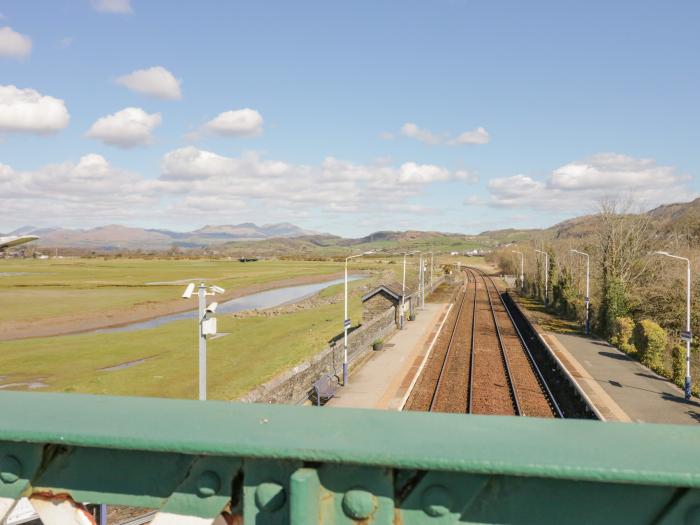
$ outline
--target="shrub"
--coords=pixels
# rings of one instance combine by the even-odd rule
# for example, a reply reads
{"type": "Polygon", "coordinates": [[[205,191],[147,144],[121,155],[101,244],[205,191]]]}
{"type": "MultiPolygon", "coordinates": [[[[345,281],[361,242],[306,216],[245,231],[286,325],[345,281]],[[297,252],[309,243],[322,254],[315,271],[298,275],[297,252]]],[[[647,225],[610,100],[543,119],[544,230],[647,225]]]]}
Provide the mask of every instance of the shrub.
{"type": "Polygon", "coordinates": [[[611,343],[622,351],[628,354],[633,354],[636,352],[636,348],[631,343],[634,327],[634,323],[632,319],[628,317],[617,317],[615,320],[613,334],[611,338],[611,343]]]}
{"type": "Polygon", "coordinates": [[[616,319],[625,315],[628,311],[626,285],[618,278],[611,277],[604,278],[601,303],[597,318],[598,324],[598,330],[603,336],[608,337],[614,334],[616,319]]]}
{"type": "Polygon", "coordinates": [[[685,366],[686,348],[680,345],[674,345],[672,352],[672,379],[675,384],[681,388],[684,388],[685,384],[685,366]]]}
{"type": "Polygon", "coordinates": [[[640,361],[646,366],[658,373],[665,374],[663,363],[663,354],[666,348],[668,339],[666,332],[657,324],[649,320],[642,320],[634,327],[633,336],[634,343],[640,355],[640,361]]]}

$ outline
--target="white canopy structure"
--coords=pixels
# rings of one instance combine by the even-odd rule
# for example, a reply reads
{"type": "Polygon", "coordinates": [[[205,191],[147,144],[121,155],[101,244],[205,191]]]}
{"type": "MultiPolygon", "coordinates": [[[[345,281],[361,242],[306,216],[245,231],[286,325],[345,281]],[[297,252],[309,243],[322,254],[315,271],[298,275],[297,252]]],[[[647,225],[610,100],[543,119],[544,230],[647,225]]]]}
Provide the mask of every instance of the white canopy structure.
{"type": "Polygon", "coordinates": [[[34,235],[25,235],[23,236],[8,236],[0,237],[0,252],[4,251],[9,248],[13,247],[33,241],[39,239],[39,237],[34,235]]]}

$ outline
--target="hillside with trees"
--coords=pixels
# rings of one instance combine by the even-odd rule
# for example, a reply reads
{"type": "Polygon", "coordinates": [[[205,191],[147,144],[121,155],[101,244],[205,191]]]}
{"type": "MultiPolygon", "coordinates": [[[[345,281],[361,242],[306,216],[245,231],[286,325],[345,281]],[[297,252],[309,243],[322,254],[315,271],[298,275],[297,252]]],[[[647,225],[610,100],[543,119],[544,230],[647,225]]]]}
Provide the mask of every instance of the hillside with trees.
{"type": "MultiPolygon", "coordinates": [[[[686,263],[653,253],[661,251],[688,258],[695,276],[700,263],[700,198],[691,202],[668,205],[643,213],[634,212],[630,203],[613,200],[599,202],[598,213],[564,222],[547,229],[532,233],[528,239],[498,250],[490,256],[506,273],[520,275],[520,259],[511,250],[521,250],[525,255],[525,294],[544,300],[544,271],[549,273],[549,311],[583,324],[585,317],[585,258],[571,250],[584,252],[590,255],[590,320],[592,332],[610,341],[623,351],[639,359],[652,369],[682,386],[685,373],[685,350],[679,335],[685,330],[686,310],[686,263]],[[535,249],[549,253],[549,265],[546,269],[544,259],[535,249]]],[[[692,366],[695,392],[698,384],[695,379],[700,371],[697,344],[693,342],[692,366]]],[[[691,312],[692,333],[700,333],[700,318],[695,307],[691,312]]],[[[691,286],[691,305],[700,304],[700,286],[691,286]]]]}

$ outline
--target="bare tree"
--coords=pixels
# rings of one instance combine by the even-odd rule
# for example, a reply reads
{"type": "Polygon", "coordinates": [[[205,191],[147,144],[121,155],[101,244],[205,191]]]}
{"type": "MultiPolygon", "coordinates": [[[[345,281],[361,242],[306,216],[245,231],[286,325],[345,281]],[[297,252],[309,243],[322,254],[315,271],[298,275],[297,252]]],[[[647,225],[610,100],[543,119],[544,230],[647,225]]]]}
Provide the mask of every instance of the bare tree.
{"type": "Polygon", "coordinates": [[[598,255],[598,262],[601,279],[601,301],[598,313],[599,330],[606,335],[610,334],[616,317],[627,314],[631,305],[631,291],[647,272],[650,260],[648,255],[651,250],[653,239],[653,226],[648,214],[632,213],[632,201],[621,201],[610,198],[604,198],[599,203],[599,211],[597,215],[597,222],[593,237],[598,255]]]}

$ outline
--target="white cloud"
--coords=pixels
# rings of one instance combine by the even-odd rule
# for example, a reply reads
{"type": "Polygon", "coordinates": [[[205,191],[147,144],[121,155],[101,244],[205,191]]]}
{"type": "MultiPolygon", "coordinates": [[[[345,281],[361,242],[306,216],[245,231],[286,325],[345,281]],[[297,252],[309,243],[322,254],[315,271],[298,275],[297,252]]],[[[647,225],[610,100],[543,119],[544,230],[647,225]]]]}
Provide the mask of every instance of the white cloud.
{"type": "Polygon", "coordinates": [[[192,196],[211,197],[234,201],[252,199],[269,206],[287,209],[305,205],[336,212],[355,212],[365,210],[382,210],[387,212],[407,204],[407,200],[420,194],[427,185],[438,182],[454,181],[473,182],[475,177],[467,171],[452,171],[443,167],[406,162],[399,166],[382,164],[358,164],[328,156],[319,166],[287,163],[283,161],[262,159],[258,154],[249,153],[239,157],[227,157],[191,146],[169,152],[163,158],[161,165],[161,181],[170,193],[182,192],[192,196]]]}
{"type": "Polygon", "coordinates": [[[486,144],[490,142],[490,135],[483,127],[479,127],[474,130],[463,132],[450,142],[450,144],[460,144],[458,145],[466,144],[481,145],[486,144]]]}
{"type": "Polygon", "coordinates": [[[86,154],[77,163],[67,162],[47,165],[33,171],[19,171],[0,164],[0,194],[6,197],[0,210],[0,220],[7,223],[16,222],[18,217],[35,224],[68,225],[82,226],[89,224],[128,220],[132,216],[141,220],[151,215],[158,198],[155,182],[144,179],[138,175],[112,166],[104,157],[96,154],[86,154]]]}
{"type": "Polygon", "coordinates": [[[175,78],[173,74],[162,66],[155,66],[147,69],[137,70],[129,74],[118,77],[116,82],[135,92],[157,98],[171,100],[177,100],[182,98],[180,87],[181,81],[175,78]]]}
{"type": "Polygon", "coordinates": [[[441,212],[417,200],[432,184],[450,182],[464,183],[473,182],[473,176],[465,171],[454,171],[441,166],[411,162],[399,164],[376,163],[362,164],[328,157],[320,164],[299,164],[265,158],[253,152],[237,156],[227,156],[189,146],[168,152],[162,157],[160,177],[152,179],[116,167],[99,154],[87,154],[78,161],[52,164],[24,172],[0,163],[0,194],[6,197],[0,209],[0,224],[15,224],[20,216],[22,223],[85,226],[115,222],[158,223],[188,221],[194,216],[223,222],[253,210],[272,222],[305,213],[316,215],[323,213],[324,223],[347,213],[358,214],[358,219],[391,215],[393,225],[402,218],[441,212]]]}
{"type": "Polygon", "coordinates": [[[553,188],[567,190],[587,190],[612,188],[662,188],[668,185],[676,184],[679,180],[674,168],[670,166],[658,166],[655,160],[646,158],[638,159],[624,155],[612,153],[603,153],[591,157],[587,160],[572,162],[554,170],[549,180],[549,185],[553,188]]]}
{"type": "Polygon", "coordinates": [[[393,133],[389,132],[383,132],[380,134],[380,138],[383,140],[393,140],[395,137],[393,133]]]}
{"type": "Polygon", "coordinates": [[[418,127],[415,123],[407,122],[401,127],[400,131],[401,135],[421,141],[428,144],[436,144],[442,140],[438,137],[428,130],[418,127]]]}
{"type": "Polygon", "coordinates": [[[0,57],[19,59],[26,58],[31,53],[32,47],[32,42],[31,38],[15,31],[9,26],[0,28],[0,57]]]}
{"type": "Polygon", "coordinates": [[[72,45],[73,41],[73,37],[63,37],[65,38],[61,38],[58,42],[59,47],[64,49],[69,47],[72,45]]]}
{"type": "Polygon", "coordinates": [[[253,109],[245,108],[238,110],[232,110],[220,113],[219,115],[205,124],[204,129],[209,132],[224,136],[243,137],[252,137],[262,134],[263,128],[263,119],[260,113],[253,109]]]}
{"type": "Polygon", "coordinates": [[[91,0],[91,4],[94,9],[98,11],[103,12],[125,14],[129,14],[133,12],[131,5],[131,0],[91,0]]]}
{"type": "Polygon", "coordinates": [[[585,212],[593,204],[605,196],[621,194],[647,207],[678,199],[678,194],[688,199],[695,194],[687,187],[690,177],[678,174],[673,166],[659,166],[654,159],[640,159],[616,153],[602,153],[584,160],[571,162],[554,170],[545,180],[540,180],[521,174],[509,177],[493,179],[487,184],[491,197],[490,204],[497,207],[528,208],[575,213],[585,212]]]}
{"type": "Polygon", "coordinates": [[[412,138],[431,145],[438,144],[461,145],[481,145],[489,143],[490,139],[490,135],[483,127],[479,127],[473,130],[464,132],[453,138],[448,133],[436,134],[411,122],[407,122],[400,128],[400,134],[406,137],[412,138]]]}
{"type": "Polygon", "coordinates": [[[64,128],[69,124],[70,116],[63,100],[49,96],[45,96],[33,89],[20,89],[13,85],[0,86],[0,132],[26,132],[44,134],[54,132],[64,128]]]}
{"type": "MultiPolygon", "coordinates": [[[[491,204],[495,206],[506,207],[546,207],[549,199],[546,188],[546,184],[525,175],[520,174],[509,177],[492,179],[487,185],[492,197],[491,204]]],[[[555,205],[556,199],[550,204],[555,205]]]]}
{"type": "Polygon", "coordinates": [[[148,114],[142,108],[128,107],[113,114],[98,119],[87,132],[86,136],[101,140],[105,143],[124,148],[129,148],[141,145],[151,144],[153,130],[162,123],[161,113],[148,114]]]}

